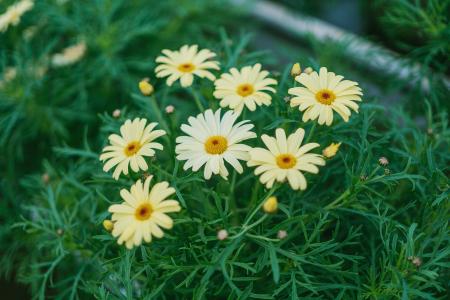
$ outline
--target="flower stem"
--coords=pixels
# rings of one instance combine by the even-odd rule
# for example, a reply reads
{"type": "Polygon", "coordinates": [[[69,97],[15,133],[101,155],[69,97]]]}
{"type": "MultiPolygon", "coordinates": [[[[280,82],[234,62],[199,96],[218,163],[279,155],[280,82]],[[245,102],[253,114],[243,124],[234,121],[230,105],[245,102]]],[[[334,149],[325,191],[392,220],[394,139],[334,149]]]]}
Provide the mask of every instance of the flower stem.
{"type": "Polygon", "coordinates": [[[236,171],[233,171],[232,180],[231,179],[230,190],[229,195],[230,195],[229,199],[230,207],[232,211],[232,221],[233,225],[238,225],[239,223],[239,215],[237,210],[237,206],[236,199],[234,191],[235,191],[236,177],[236,171]]]}
{"type": "Polygon", "coordinates": [[[255,215],[261,208],[266,200],[271,196],[272,196],[278,187],[279,186],[275,185],[269,191],[263,199],[252,212],[247,218],[243,225],[242,224],[242,229],[240,232],[233,236],[228,239],[235,239],[241,236],[249,230],[254,227],[261,223],[266,219],[268,215],[264,214],[263,216],[253,223],[249,225],[248,225],[255,215]]]}
{"type": "Polygon", "coordinates": [[[335,209],[339,203],[340,202],[346,198],[350,195],[350,189],[345,190],[340,196],[331,203],[326,206],[325,209],[326,210],[328,210],[335,209]]]}
{"type": "Polygon", "coordinates": [[[191,86],[189,89],[194,98],[194,100],[197,106],[201,113],[202,112],[205,110],[205,109],[202,103],[201,102],[201,101],[197,94],[191,86]]]}
{"type": "Polygon", "coordinates": [[[312,137],[313,134],[315,130],[316,126],[316,124],[318,123],[314,122],[311,128],[308,136],[305,142],[305,144],[309,142],[312,137]]]}

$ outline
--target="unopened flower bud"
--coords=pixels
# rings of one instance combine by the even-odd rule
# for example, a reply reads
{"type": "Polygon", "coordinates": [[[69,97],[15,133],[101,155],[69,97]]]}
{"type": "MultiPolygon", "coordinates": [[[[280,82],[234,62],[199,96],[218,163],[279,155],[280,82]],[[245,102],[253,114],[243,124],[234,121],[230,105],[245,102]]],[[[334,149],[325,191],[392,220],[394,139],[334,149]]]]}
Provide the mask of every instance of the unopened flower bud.
{"type": "Polygon", "coordinates": [[[117,109],[113,111],[112,116],[115,118],[119,118],[121,114],[121,110],[117,109]]]}
{"type": "Polygon", "coordinates": [[[220,230],[219,230],[217,234],[217,238],[222,241],[223,240],[224,240],[228,238],[228,234],[227,230],[223,229],[222,229],[220,230]]]}
{"type": "Polygon", "coordinates": [[[111,232],[112,231],[114,227],[114,223],[110,220],[105,220],[104,219],[103,224],[104,229],[108,231],[109,232],[111,232]]]}
{"type": "Polygon", "coordinates": [[[385,166],[387,166],[389,163],[388,159],[385,157],[380,157],[378,161],[380,165],[385,166]]]}
{"type": "Polygon", "coordinates": [[[147,96],[151,95],[154,91],[154,88],[150,83],[148,78],[143,78],[139,83],[139,88],[142,94],[146,96],[147,96]]]}
{"type": "Polygon", "coordinates": [[[290,72],[291,76],[295,78],[296,76],[300,75],[302,71],[301,72],[301,67],[299,63],[295,63],[292,67],[290,72]]]}
{"type": "Polygon", "coordinates": [[[411,263],[417,267],[420,267],[422,264],[422,259],[420,257],[414,256],[409,256],[408,259],[411,263]]]}
{"type": "Polygon", "coordinates": [[[57,229],[56,233],[60,236],[62,236],[64,232],[63,229],[59,228],[60,229],[57,229]]]}
{"type": "Polygon", "coordinates": [[[422,264],[422,259],[419,257],[414,257],[412,261],[412,262],[416,267],[420,267],[422,264]]]}
{"type": "Polygon", "coordinates": [[[307,67],[306,69],[305,67],[304,73],[309,74],[310,74],[314,71],[313,70],[311,67],[307,67]]]}
{"type": "Polygon", "coordinates": [[[279,239],[283,239],[287,237],[287,232],[284,230],[279,230],[277,234],[277,238],[279,239]]]}
{"type": "Polygon", "coordinates": [[[335,156],[338,151],[341,144],[342,143],[332,143],[322,151],[322,153],[325,157],[330,158],[334,156],[335,156]]]}
{"type": "Polygon", "coordinates": [[[44,184],[47,184],[49,182],[50,178],[48,173],[44,173],[43,175],[42,173],[41,179],[44,184]]]}
{"type": "Polygon", "coordinates": [[[269,197],[264,203],[263,206],[263,210],[267,213],[273,213],[277,211],[278,207],[278,202],[276,197],[275,196],[271,196],[273,197],[269,197]]]}
{"type": "Polygon", "coordinates": [[[167,107],[166,105],[165,112],[168,114],[170,114],[174,112],[175,108],[173,105],[168,105],[167,107]]]}

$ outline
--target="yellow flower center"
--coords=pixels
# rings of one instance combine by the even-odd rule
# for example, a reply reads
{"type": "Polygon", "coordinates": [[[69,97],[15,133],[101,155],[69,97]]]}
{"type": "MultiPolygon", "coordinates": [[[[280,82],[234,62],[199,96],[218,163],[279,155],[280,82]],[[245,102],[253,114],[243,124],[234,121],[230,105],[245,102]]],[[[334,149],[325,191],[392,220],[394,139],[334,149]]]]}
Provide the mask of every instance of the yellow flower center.
{"type": "Polygon", "coordinates": [[[210,154],[221,154],[225,152],[227,148],[228,144],[227,140],[225,137],[221,136],[210,136],[206,141],[204,145],[205,149],[206,152],[210,154]]]}
{"type": "Polygon", "coordinates": [[[129,143],[128,144],[124,150],[125,155],[129,157],[134,155],[135,154],[140,150],[141,146],[141,144],[137,141],[133,141],[129,143]]]}
{"type": "Polygon", "coordinates": [[[245,97],[250,95],[253,94],[254,90],[254,89],[253,85],[246,83],[247,84],[242,84],[237,87],[237,92],[240,96],[245,97]]]}
{"type": "Polygon", "coordinates": [[[336,98],[336,96],[333,91],[327,89],[323,89],[319,91],[318,91],[315,96],[317,101],[325,105],[331,105],[331,103],[333,103],[336,98]]]}
{"type": "Polygon", "coordinates": [[[189,73],[193,71],[195,68],[195,66],[191,63],[184,63],[178,66],[178,70],[185,73],[189,73]]]}
{"type": "Polygon", "coordinates": [[[295,166],[297,162],[297,159],[291,154],[281,154],[276,157],[276,162],[278,166],[282,169],[289,169],[295,166]]]}
{"type": "Polygon", "coordinates": [[[135,215],[136,219],[143,221],[144,221],[150,218],[153,212],[153,209],[150,203],[144,203],[140,205],[139,205],[135,211],[135,215]]]}

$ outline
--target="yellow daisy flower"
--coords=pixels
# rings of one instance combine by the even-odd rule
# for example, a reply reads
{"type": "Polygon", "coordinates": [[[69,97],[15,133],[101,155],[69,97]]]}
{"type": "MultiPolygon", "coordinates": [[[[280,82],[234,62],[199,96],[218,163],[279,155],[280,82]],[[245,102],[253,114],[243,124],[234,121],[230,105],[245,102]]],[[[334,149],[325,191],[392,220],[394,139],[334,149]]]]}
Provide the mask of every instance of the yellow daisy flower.
{"type": "Polygon", "coordinates": [[[198,50],[198,45],[187,46],[189,45],[185,45],[180,48],[180,51],[162,50],[163,56],[157,57],[156,62],[160,63],[155,70],[157,77],[168,77],[166,82],[169,87],[177,80],[180,79],[181,86],[186,87],[191,86],[195,75],[201,78],[205,77],[214,82],[215,76],[207,69],[214,69],[218,70],[220,69],[218,61],[212,61],[208,59],[215,57],[215,53],[207,49],[198,50]]]}
{"type": "Polygon", "coordinates": [[[112,133],[109,137],[110,145],[105,147],[100,157],[101,161],[105,162],[103,169],[107,173],[111,168],[116,167],[112,177],[117,180],[122,172],[127,176],[129,165],[134,172],[148,169],[148,165],[144,158],[145,156],[150,157],[154,156],[156,149],[162,150],[164,146],[159,143],[152,142],[157,138],[166,134],[165,130],[153,130],[157,125],[157,123],[151,123],[146,126],[147,120],[137,118],[132,121],[128,119],[120,128],[121,136],[112,133]]]}
{"type": "Polygon", "coordinates": [[[305,87],[297,87],[291,88],[287,91],[294,96],[290,102],[291,107],[298,106],[300,111],[303,111],[303,122],[317,119],[320,125],[325,124],[331,126],[333,119],[333,110],[339,114],[345,122],[348,122],[351,113],[350,108],[358,113],[358,104],[353,101],[361,101],[362,91],[357,82],[347,80],[343,80],[344,77],[328,71],[326,67],[321,67],[319,74],[315,71],[309,74],[303,73],[296,77],[296,81],[302,84],[305,87]]]}
{"type": "Polygon", "coordinates": [[[13,27],[18,25],[23,14],[32,9],[34,5],[34,2],[30,0],[22,0],[15,4],[10,6],[4,14],[0,15],[0,32],[5,32],[11,24],[13,27]]]}
{"type": "Polygon", "coordinates": [[[251,158],[246,164],[251,167],[256,166],[255,175],[261,175],[260,178],[261,183],[265,184],[267,188],[271,188],[275,181],[281,182],[288,181],[292,189],[296,190],[300,189],[303,190],[307,188],[307,183],[302,171],[316,174],[319,170],[316,165],[321,166],[325,165],[325,161],[320,154],[306,153],[320,145],[316,143],[310,143],[300,146],[306,132],[301,128],[287,138],[284,130],[280,128],[276,128],[276,137],[271,137],[267,135],[262,135],[262,139],[268,150],[263,148],[252,148],[249,152],[251,158]]]}
{"type": "Polygon", "coordinates": [[[173,221],[166,213],[179,212],[181,208],[176,200],[166,200],[166,198],[175,193],[175,189],[169,186],[168,182],[164,182],[156,183],[150,190],[150,183],[153,176],[148,176],[143,185],[140,179],[131,187],[130,191],[123,189],[119,192],[125,203],[111,205],[107,211],[113,213],[111,218],[114,223],[112,234],[115,237],[119,237],[118,244],[125,244],[129,250],[134,246],[139,246],[143,240],[148,243],[152,241],[152,236],[159,238],[163,237],[164,234],[160,227],[167,229],[171,229],[173,225],[173,221]]]}
{"type": "Polygon", "coordinates": [[[245,106],[251,111],[255,110],[257,106],[265,105],[267,106],[271,104],[271,96],[266,92],[275,92],[275,89],[269,85],[276,85],[277,81],[271,78],[267,78],[269,71],[261,71],[261,64],[256,64],[253,66],[249,66],[243,67],[239,72],[236,68],[232,68],[229,73],[222,74],[220,79],[215,81],[215,90],[214,95],[217,99],[221,99],[220,104],[221,107],[228,107],[233,110],[238,114],[240,114],[245,106]]]}
{"type": "Polygon", "coordinates": [[[187,161],[184,165],[184,170],[191,168],[195,173],[205,164],[204,173],[205,179],[210,179],[213,174],[220,174],[225,180],[229,174],[225,165],[225,161],[231,165],[238,173],[242,173],[243,169],[239,160],[249,160],[248,151],[250,147],[240,142],[251,138],[255,138],[256,134],[250,130],[254,127],[252,124],[246,124],[249,120],[245,120],[234,124],[238,116],[232,111],[227,111],[221,119],[219,108],[215,113],[210,109],[202,113],[188,119],[189,125],[185,124],[181,125],[181,130],[189,135],[177,137],[176,141],[177,145],[175,150],[178,160],[187,161]]]}

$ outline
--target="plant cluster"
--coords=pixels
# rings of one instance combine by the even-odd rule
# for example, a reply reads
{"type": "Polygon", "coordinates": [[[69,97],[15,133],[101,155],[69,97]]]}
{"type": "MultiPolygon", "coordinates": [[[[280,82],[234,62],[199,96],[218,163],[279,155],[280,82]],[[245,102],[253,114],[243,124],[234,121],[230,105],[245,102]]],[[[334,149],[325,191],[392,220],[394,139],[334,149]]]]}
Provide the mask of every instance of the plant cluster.
{"type": "MultiPolygon", "coordinates": [[[[293,55],[292,62],[300,59],[301,64],[274,65],[274,55],[253,50],[247,36],[231,35],[216,27],[227,22],[216,1],[155,1],[150,9],[147,1],[93,1],[91,6],[77,1],[36,1],[31,9],[24,12],[17,23],[14,18],[0,38],[3,67],[0,89],[0,146],[6,160],[1,160],[0,211],[1,275],[25,285],[33,298],[82,299],[447,299],[450,259],[448,220],[450,206],[448,176],[450,133],[444,99],[432,80],[426,96],[404,88],[406,84],[393,81],[387,86],[349,69],[345,62],[333,59],[335,49],[320,47],[316,53],[293,55]],[[400,99],[396,106],[382,105],[379,96],[391,95],[394,89],[400,99]]],[[[1,13],[10,5],[0,3],[1,13]]]]}

